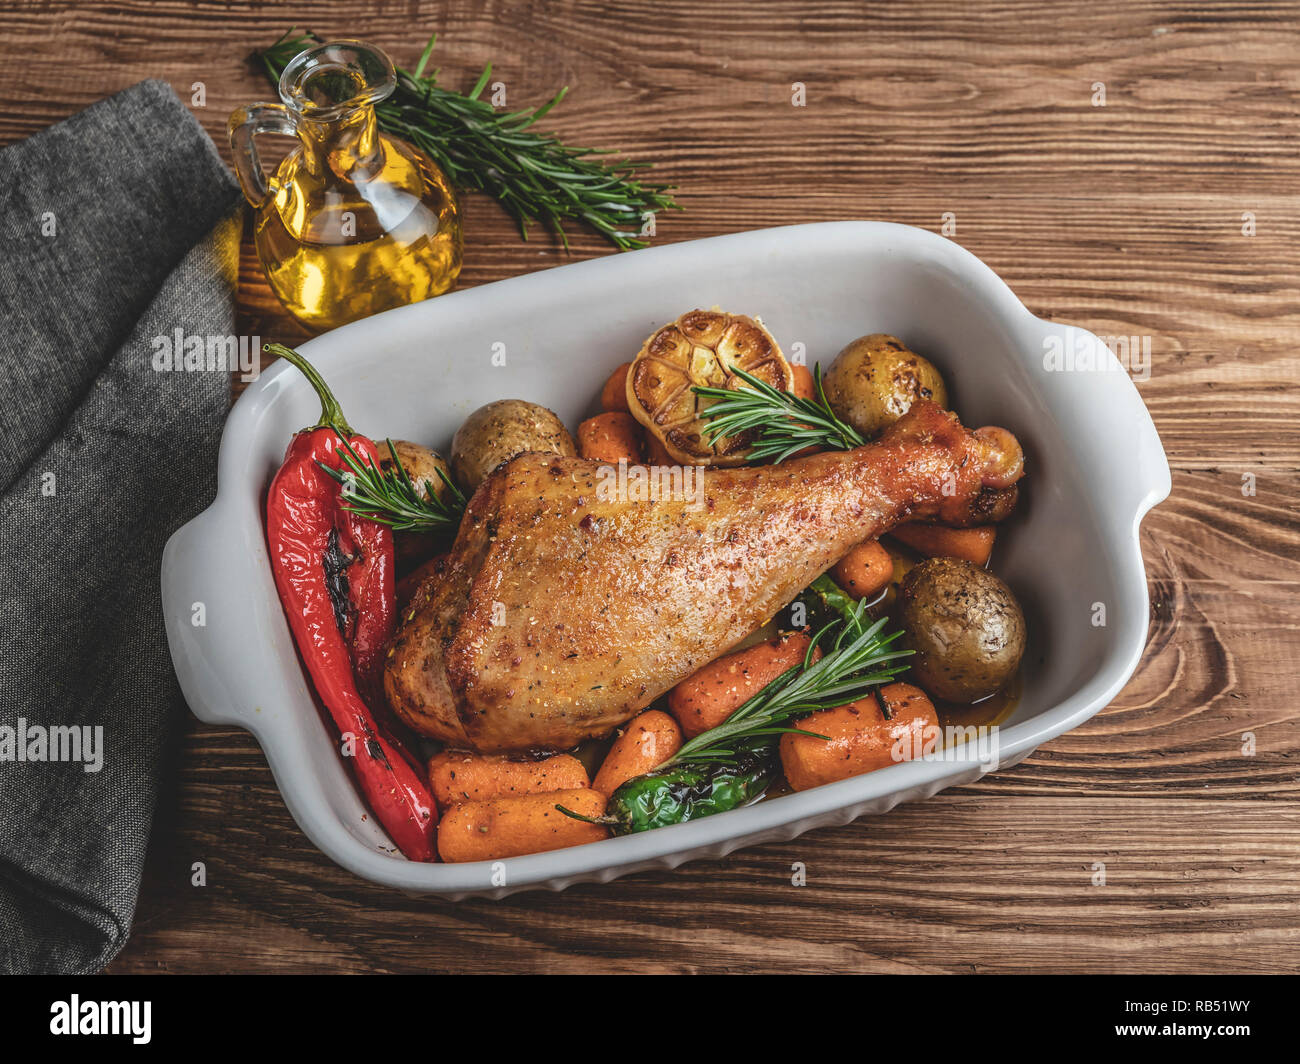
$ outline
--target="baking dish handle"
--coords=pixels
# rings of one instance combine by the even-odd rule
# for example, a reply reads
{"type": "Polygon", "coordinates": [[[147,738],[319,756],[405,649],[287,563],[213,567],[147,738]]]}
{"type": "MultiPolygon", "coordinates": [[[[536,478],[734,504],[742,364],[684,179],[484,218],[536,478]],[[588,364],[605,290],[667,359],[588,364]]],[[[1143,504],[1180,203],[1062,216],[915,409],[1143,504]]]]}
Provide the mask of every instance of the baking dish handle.
{"type": "MultiPolygon", "coordinates": [[[[1123,522],[1135,539],[1139,525],[1148,512],[1170,494],[1172,484],[1169,465],[1161,440],[1135,380],[1107,341],[1080,327],[1038,319],[1042,352],[1058,351],[1100,354],[1105,364],[1082,366],[1075,372],[1063,372],[1059,364],[1052,369],[1051,405],[1055,418],[1072,426],[1076,461],[1106,477],[1108,499],[1107,512],[1123,522]],[[1090,420],[1083,420],[1084,412],[1093,412],[1090,420]]],[[[1048,369],[1046,358],[1034,352],[1035,369],[1048,369]]],[[[1028,314],[1016,299],[1021,312],[1028,314]]]]}
{"type": "Polygon", "coordinates": [[[277,604],[267,564],[252,567],[264,574],[269,594],[250,593],[247,583],[248,552],[258,552],[265,559],[266,547],[259,535],[253,542],[231,541],[231,527],[260,527],[259,521],[235,523],[223,516],[221,496],[212,506],[174,533],[164,548],[161,570],[161,587],[165,629],[175,670],[184,696],[195,715],[209,723],[241,726],[253,731],[261,710],[258,700],[275,696],[267,685],[265,657],[280,658],[287,640],[282,615],[271,615],[266,602],[277,604]]]}
{"type": "Polygon", "coordinates": [[[1121,513],[1132,515],[1134,536],[1142,520],[1151,509],[1169,496],[1172,485],[1170,467],[1158,432],[1135,383],[1125,375],[1128,408],[1124,411],[1123,422],[1131,426],[1131,431],[1106,434],[1106,441],[1111,453],[1112,468],[1120,469],[1127,465],[1131,468],[1131,475],[1114,477],[1115,488],[1120,494],[1121,513]]]}

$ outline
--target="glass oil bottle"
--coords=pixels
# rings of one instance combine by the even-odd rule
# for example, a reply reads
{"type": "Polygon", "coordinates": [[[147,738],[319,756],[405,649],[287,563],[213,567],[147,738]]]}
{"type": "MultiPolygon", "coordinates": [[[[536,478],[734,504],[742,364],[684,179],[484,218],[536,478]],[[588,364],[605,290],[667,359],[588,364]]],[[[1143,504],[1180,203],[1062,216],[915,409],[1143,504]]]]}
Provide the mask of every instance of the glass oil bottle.
{"type": "Polygon", "coordinates": [[[230,118],[229,133],[240,184],[255,213],[255,245],[269,283],[288,311],[311,331],[323,331],[378,312],[441,294],[453,287],[462,265],[462,233],[457,196],[445,175],[426,153],[379,130],[374,107],[394,90],[397,78],[391,61],[380,49],[351,40],[330,42],[304,51],[287,64],[278,86],[282,104],[261,103],[237,110],[230,118]],[[264,175],[254,138],[263,132],[294,136],[299,142],[269,179],[264,175]]]}

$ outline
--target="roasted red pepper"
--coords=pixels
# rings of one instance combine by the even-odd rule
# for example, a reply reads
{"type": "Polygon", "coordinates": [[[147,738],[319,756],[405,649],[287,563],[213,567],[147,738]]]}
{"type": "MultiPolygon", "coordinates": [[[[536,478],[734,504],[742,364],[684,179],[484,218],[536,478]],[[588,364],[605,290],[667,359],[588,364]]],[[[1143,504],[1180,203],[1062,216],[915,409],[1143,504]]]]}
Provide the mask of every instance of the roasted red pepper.
{"type": "Polygon", "coordinates": [[[399,744],[378,725],[363,696],[382,697],[379,684],[385,646],[395,626],[394,555],[392,533],[386,526],[354,514],[342,505],[340,484],[321,468],[345,469],[342,454],[345,441],[363,463],[380,461],[374,442],[352,431],[324,380],[300,355],[285,346],[271,343],[265,349],[294,364],[307,378],[321,399],[322,413],[319,423],[294,435],[282,466],[271,483],[267,501],[267,534],[276,585],[296,642],[321,700],[341,733],[355,737],[352,761],[364,798],[403,854],[415,861],[435,861],[436,806],[425,781],[399,744]]]}

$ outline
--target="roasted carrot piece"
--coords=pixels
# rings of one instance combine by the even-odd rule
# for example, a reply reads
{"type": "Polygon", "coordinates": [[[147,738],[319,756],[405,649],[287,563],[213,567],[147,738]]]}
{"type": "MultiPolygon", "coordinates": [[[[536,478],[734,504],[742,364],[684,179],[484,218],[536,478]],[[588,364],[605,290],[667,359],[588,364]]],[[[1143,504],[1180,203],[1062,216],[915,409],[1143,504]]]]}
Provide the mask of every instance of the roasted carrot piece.
{"type": "Polygon", "coordinates": [[[815,383],[813,375],[806,365],[798,364],[792,364],[793,382],[792,392],[796,397],[811,399],[815,397],[815,383]]]}
{"type": "Polygon", "coordinates": [[[824,739],[789,733],[781,737],[780,753],[787,781],[794,790],[799,791],[841,780],[912,758],[935,734],[926,730],[939,727],[934,705],[922,690],[910,684],[896,683],[881,688],[880,694],[890,708],[891,719],[885,720],[875,696],[870,696],[838,708],[820,712],[794,722],[793,727],[828,738],[824,739]]]}
{"type": "Polygon", "coordinates": [[[631,366],[631,362],[624,362],[617,367],[609,377],[603,387],[601,397],[601,408],[607,412],[615,412],[630,413],[626,395],[626,380],[628,372],[631,366]]]}
{"type": "Polygon", "coordinates": [[[892,555],[878,541],[868,540],[855,547],[833,568],[832,575],[836,583],[847,593],[856,598],[874,597],[889,584],[893,576],[894,562],[892,555]]]}
{"type": "MultiPolygon", "coordinates": [[[[812,399],[816,396],[815,380],[812,373],[805,364],[791,364],[793,379],[791,391],[796,397],[812,399]]],[[[797,458],[820,452],[823,448],[811,444],[790,457],[797,458]]]]}
{"type": "Polygon", "coordinates": [[[448,810],[438,824],[438,851],[442,861],[450,863],[495,860],[554,850],[601,840],[609,836],[607,828],[568,817],[556,808],[557,803],[584,816],[597,817],[603,815],[606,798],[589,787],[475,802],[465,802],[448,810]]]}
{"type": "Polygon", "coordinates": [[[657,710],[650,710],[640,714],[632,720],[610,748],[592,785],[593,789],[609,797],[626,780],[645,774],[676,753],[682,744],[682,732],[677,722],[669,715],[657,710]]]}
{"type": "Polygon", "coordinates": [[[589,787],[589,777],[582,763],[570,754],[558,755],[541,760],[512,760],[504,755],[484,755],[455,751],[443,751],[429,760],[428,771],[431,786],[439,807],[444,809],[467,801],[482,801],[530,794],[589,787]]]}
{"type": "Polygon", "coordinates": [[[614,464],[622,459],[631,464],[642,463],[641,427],[629,413],[606,412],[582,422],[578,431],[578,444],[580,453],[583,458],[614,464]]]}
{"type": "Polygon", "coordinates": [[[786,671],[802,662],[810,644],[809,636],[800,633],[786,633],[767,641],[718,658],[675,686],[669,693],[668,706],[687,737],[693,737],[721,723],[746,701],[786,671]]]}
{"type": "Polygon", "coordinates": [[[913,522],[899,525],[891,530],[890,535],[927,557],[947,557],[965,560],[982,567],[987,564],[992,552],[996,534],[996,526],[980,526],[968,528],[951,528],[946,526],[913,522]]]}

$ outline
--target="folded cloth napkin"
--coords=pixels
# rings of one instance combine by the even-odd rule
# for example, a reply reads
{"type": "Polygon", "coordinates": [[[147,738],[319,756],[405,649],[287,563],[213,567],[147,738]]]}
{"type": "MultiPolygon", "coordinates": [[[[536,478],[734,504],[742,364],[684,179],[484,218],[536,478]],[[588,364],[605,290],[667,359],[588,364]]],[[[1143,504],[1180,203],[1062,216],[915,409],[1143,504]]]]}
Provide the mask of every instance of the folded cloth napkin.
{"type": "Polygon", "coordinates": [[[149,80],[0,152],[0,625],[0,971],[90,973],[102,969],[123,945],[130,928],[169,732],[182,703],[169,660],[159,597],[159,560],[167,535],[211,499],[215,483],[215,451],[229,396],[229,375],[220,368],[168,369],[167,349],[180,337],[233,337],[239,230],[236,186],[207,135],[166,84],[149,80]]]}

